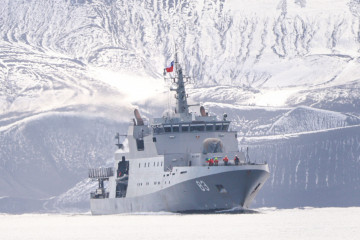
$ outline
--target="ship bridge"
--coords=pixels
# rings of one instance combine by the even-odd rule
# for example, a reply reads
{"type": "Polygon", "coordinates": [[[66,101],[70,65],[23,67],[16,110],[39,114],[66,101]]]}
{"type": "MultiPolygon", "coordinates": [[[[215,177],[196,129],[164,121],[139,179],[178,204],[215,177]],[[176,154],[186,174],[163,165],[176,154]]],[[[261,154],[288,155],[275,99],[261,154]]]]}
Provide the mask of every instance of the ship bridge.
{"type": "Polygon", "coordinates": [[[156,135],[167,133],[180,133],[178,132],[184,133],[193,132],[191,133],[202,132],[215,132],[213,131],[222,132],[227,132],[229,128],[230,122],[231,121],[193,121],[189,122],[167,122],[159,124],[152,124],[153,134],[156,135]]]}

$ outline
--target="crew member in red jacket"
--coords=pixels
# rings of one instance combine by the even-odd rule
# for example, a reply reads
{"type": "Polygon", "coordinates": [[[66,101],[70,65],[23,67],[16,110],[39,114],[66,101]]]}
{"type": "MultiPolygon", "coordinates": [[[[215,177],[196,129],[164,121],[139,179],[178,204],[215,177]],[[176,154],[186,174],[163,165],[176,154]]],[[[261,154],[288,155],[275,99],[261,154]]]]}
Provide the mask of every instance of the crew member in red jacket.
{"type": "Polygon", "coordinates": [[[229,160],[227,156],[226,155],[223,159],[224,164],[225,166],[229,164],[228,163],[229,160]]]}
{"type": "Polygon", "coordinates": [[[209,161],[209,166],[213,166],[214,164],[214,159],[212,157],[209,161]]]}
{"type": "Polygon", "coordinates": [[[217,157],[216,156],[214,160],[215,166],[218,166],[218,162],[219,162],[217,157]]]}

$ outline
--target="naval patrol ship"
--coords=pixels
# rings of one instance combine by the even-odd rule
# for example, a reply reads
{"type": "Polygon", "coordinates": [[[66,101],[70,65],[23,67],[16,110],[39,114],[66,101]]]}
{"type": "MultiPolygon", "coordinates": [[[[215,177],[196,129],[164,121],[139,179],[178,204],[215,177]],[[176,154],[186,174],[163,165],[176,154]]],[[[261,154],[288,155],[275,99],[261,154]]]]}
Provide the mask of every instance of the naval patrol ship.
{"type": "Polygon", "coordinates": [[[220,119],[216,116],[210,116],[202,105],[198,114],[190,112],[185,89],[186,78],[175,54],[175,60],[167,70],[171,73],[173,86],[169,90],[175,91],[176,105],[173,112],[168,112],[159,118],[155,118],[148,123],[141,116],[138,110],[133,111],[135,116],[126,135],[128,142],[128,151],[124,151],[123,146],[119,141],[121,135],[117,134],[118,144],[118,149],[115,153],[115,162],[113,167],[109,168],[89,169],[89,177],[98,181],[98,187],[95,191],[90,193],[90,204],[92,215],[137,212],[201,212],[225,210],[239,207],[248,208],[251,202],[269,177],[269,169],[267,163],[259,163],[251,162],[247,154],[238,148],[237,132],[230,129],[230,122],[225,113],[220,119]],[[212,159],[217,158],[218,163],[213,163],[212,159]]]}

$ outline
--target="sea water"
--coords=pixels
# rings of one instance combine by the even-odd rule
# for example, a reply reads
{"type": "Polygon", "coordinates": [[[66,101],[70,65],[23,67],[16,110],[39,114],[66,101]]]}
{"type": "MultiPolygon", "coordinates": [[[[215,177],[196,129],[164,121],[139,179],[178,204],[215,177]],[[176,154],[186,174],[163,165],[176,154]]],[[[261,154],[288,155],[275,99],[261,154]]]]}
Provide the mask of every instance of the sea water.
{"type": "Polygon", "coordinates": [[[204,239],[208,240],[213,239],[219,240],[236,239],[325,239],[360,239],[360,207],[351,207],[349,208],[313,208],[291,209],[257,209],[253,212],[241,213],[236,212],[211,214],[179,214],[163,213],[125,214],[105,216],[93,216],[89,214],[30,214],[16,215],[0,214],[0,240],[14,239],[18,240],[31,239],[37,240],[54,239],[107,239],[114,239],[118,240],[129,239],[168,239],[204,239]]]}

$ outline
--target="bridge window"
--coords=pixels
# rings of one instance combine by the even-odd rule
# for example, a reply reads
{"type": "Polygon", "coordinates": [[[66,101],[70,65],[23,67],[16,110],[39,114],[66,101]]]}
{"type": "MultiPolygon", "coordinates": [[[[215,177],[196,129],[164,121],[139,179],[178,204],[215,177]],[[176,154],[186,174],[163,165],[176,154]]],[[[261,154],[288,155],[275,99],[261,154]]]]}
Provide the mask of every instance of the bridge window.
{"type": "Polygon", "coordinates": [[[221,123],[217,123],[215,126],[215,130],[217,131],[221,131],[222,127],[222,124],[221,123]]]}
{"type": "Polygon", "coordinates": [[[167,125],[165,126],[164,127],[164,131],[167,132],[171,132],[171,126],[167,125]]]}
{"type": "Polygon", "coordinates": [[[204,131],[205,126],[204,125],[196,124],[197,125],[192,125],[191,124],[190,129],[191,133],[193,131],[204,131]]]}
{"type": "Polygon", "coordinates": [[[182,125],[182,132],[188,132],[189,130],[189,125],[182,125]]]}
{"type": "Polygon", "coordinates": [[[172,128],[173,132],[179,132],[179,125],[173,125],[173,130],[172,128]]]}
{"type": "Polygon", "coordinates": [[[223,131],[227,131],[229,127],[229,124],[228,123],[224,123],[222,127],[222,128],[223,131]]]}
{"type": "Polygon", "coordinates": [[[213,131],[213,124],[206,124],[206,131],[213,131]]]}
{"type": "Polygon", "coordinates": [[[153,129],[154,133],[159,134],[165,131],[164,130],[161,126],[154,126],[153,129]]]}

